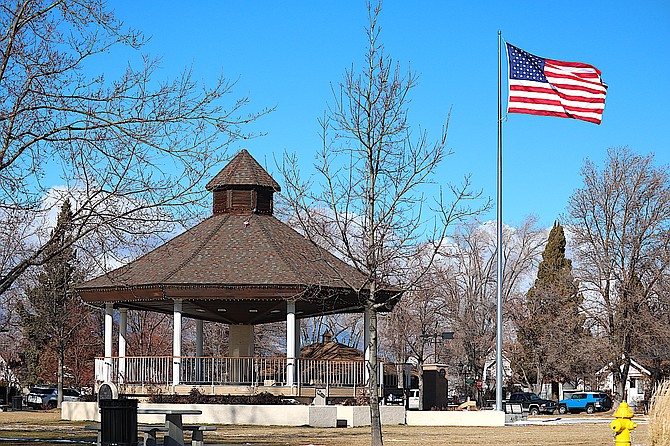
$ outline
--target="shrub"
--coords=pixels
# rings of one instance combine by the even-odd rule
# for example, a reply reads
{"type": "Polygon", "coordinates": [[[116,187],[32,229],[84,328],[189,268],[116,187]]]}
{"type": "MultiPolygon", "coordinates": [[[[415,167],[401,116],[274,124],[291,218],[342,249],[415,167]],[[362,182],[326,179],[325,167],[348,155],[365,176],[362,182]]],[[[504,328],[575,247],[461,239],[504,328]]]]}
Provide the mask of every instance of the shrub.
{"type": "Polygon", "coordinates": [[[254,395],[239,396],[227,395],[210,395],[202,394],[197,388],[193,388],[188,395],[171,395],[156,393],[150,395],[149,400],[152,403],[169,403],[192,404],[216,404],[239,405],[272,405],[293,404],[293,401],[287,401],[285,396],[278,396],[265,392],[254,395]]]}
{"type": "Polygon", "coordinates": [[[652,398],[649,414],[650,446],[670,446],[670,380],[664,380],[656,389],[652,398]]]}

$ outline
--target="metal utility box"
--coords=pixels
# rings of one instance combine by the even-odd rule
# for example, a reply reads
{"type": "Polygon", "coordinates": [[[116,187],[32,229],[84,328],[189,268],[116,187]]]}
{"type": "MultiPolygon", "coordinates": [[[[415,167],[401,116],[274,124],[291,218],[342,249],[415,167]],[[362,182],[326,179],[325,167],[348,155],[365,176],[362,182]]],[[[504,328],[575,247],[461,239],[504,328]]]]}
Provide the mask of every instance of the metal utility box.
{"type": "Polygon", "coordinates": [[[423,366],[423,410],[430,410],[433,408],[447,408],[447,403],[448,384],[447,377],[447,366],[443,364],[428,364],[423,366]]]}

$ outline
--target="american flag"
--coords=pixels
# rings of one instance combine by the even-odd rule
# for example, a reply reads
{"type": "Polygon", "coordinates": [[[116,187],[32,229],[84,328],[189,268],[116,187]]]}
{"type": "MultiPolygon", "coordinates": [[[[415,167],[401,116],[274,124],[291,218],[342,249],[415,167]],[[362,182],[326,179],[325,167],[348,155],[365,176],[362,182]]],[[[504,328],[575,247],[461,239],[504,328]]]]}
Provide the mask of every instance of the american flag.
{"type": "Polygon", "coordinates": [[[538,57],[507,43],[509,70],[509,91],[508,112],[578,119],[598,124],[601,124],[607,89],[607,85],[602,82],[600,70],[591,65],[577,62],[565,62],[538,57]]]}

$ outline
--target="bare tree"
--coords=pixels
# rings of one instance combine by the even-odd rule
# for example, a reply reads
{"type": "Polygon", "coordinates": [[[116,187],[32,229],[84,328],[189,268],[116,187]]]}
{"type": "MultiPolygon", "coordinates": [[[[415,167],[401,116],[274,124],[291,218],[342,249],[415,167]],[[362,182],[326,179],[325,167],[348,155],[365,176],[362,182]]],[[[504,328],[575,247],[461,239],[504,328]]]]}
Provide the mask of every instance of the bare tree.
{"type": "Polygon", "coordinates": [[[595,323],[595,329],[607,339],[608,358],[615,385],[616,396],[625,399],[624,389],[631,361],[631,356],[645,339],[650,305],[654,301],[660,281],[667,273],[670,262],[670,180],[667,166],[655,167],[653,155],[639,156],[626,147],[608,150],[608,156],[602,169],[587,160],[582,170],[584,185],[571,196],[568,207],[569,227],[575,249],[575,273],[584,296],[583,310],[595,323]]]}
{"type": "Polygon", "coordinates": [[[323,335],[326,331],[330,333],[333,339],[347,346],[357,348],[363,343],[363,321],[358,314],[336,314],[315,317],[302,320],[302,335],[305,345],[321,342],[323,335]]]}
{"type": "Polygon", "coordinates": [[[203,338],[209,340],[203,347],[205,356],[224,356],[228,355],[229,349],[228,343],[229,337],[229,328],[227,324],[206,321],[204,324],[204,334],[203,338]]]}
{"type": "Polygon", "coordinates": [[[464,201],[475,197],[469,190],[468,178],[461,187],[453,189],[455,197],[451,205],[437,208],[437,214],[441,217],[431,223],[422,213],[428,210],[422,193],[430,182],[436,167],[445,157],[446,127],[437,142],[429,142],[425,132],[412,135],[408,121],[409,94],[416,85],[416,77],[411,71],[403,75],[398,67],[385,53],[379,38],[378,19],[381,5],[368,5],[369,19],[367,31],[368,43],[364,67],[358,74],[353,67],[345,72],[343,82],[333,89],[333,100],[322,122],[323,148],[317,156],[316,168],[321,182],[313,188],[299,178],[296,159],[286,156],[282,168],[287,186],[287,198],[293,204],[295,217],[302,230],[331,251],[350,262],[366,279],[364,284],[350,284],[357,290],[370,321],[369,361],[368,365],[372,442],[375,446],[383,444],[377,390],[377,313],[390,307],[382,292],[391,285],[396,285],[395,299],[408,287],[401,279],[410,276],[409,271],[414,265],[406,259],[417,259],[419,241],[433,243],[433,256],[451,222],[478,211],[463,205],[464,201]],[[436,229],[432,233],[426,233],[431,226],[436,229]]]}
{"type": "Polygon", "coordinates": [[[59,237],[43,227],[49,216],[67,198],[71,198],[73,214],[72,242],[82,255],[95,246],[107,261],[116,253],[128,254],[129,244],[138,235],[159,236],[174,229],[174,225],[193,215],[193,207],[202,205],[203,191],[198,186],[210,168],[225,156],[222,150],[231,143],[247,136],[242,130],[243,125],[257,118],[260,114],[242,114],[248,99],[241,98],[224,107],[224,98],[230,95],[234,84],[222,78],[209,89],[198,84],[191,69],[187,69],[174,80],[157,80],[159,65],[156,59],[144,55],[136,68],[129,64],[117,79],[109,79],[95,68],[106,66],[106,54],[115,47],[141,48],[145,40],[140,32],[125,27],[107,8],[103,0],[9,0],[0,5],[0,213],[2,244],[12,249],[0,251],[0,294],[4,293],[30,267],[49,260],[46,255],[59,237]],[[5,227],[17,227],[12,233],[4,232],[5,227]]]}
{"type": "MultiPolygon", "coordinates": [[[[446,317],[454,331],[454,342],[460,344],[465,357],[462,362],[464,369],[474,376],[482,377],[487,360],[492,358],[496,333],[495,325],[496,303],[496,244],[495,233],[491,225],[480,225],[474,220],[459,228],[443,251],[445,256],[436,266],[439,271],[442,295],[445,302],[444,309],[446,317]]],[[[507,316],[513,301],[521,295],[529,284],[531,275],[537,264],[543,242],[542,231],[538,229],[534,218],[528,218],[517,228],[505,227],[503,234],[503,258],[505,263],[503,269],[503,298],[507,316]]],[[[467,392],[478,398],[481,393],[474,385],[467,392]]],[[[507,326],[506,331],[511,338],[509,331],[511,327],[507,326]]]]}
{"type": "Polygon", "coordinates": [[[137,356],[168,356],[172,354],[172,337],[171,318],[167,315],[159,313],[145,311],[129,310],[127,314],[127,349],[137,356]]]}
{"type": "Polygon", "coordinates": [[[258,325],[254,328],[255,339],[255,352],[260,356],[269,356],[273,357],[280,356],[286,347],[284,340],[286,339],[286,323],[277,322],[258,325]]]}
{"type": "Polygon", "coordinates": [[[424,408],[424,392],[423,365],[429,361],[438,363],[439,348],[438,343],[438,333],[445,329],[444,312],[445,299],[440,294],[440,286],[435,275],[428,271],[413,289],[405,293],[402,299],[384,321],[381,331],[385,337],[383,344],[388,345],[396,362],[401,363],[407,363],[412,357],[416,362],[417,369],[419,376],[419,407],[424,408]]]}

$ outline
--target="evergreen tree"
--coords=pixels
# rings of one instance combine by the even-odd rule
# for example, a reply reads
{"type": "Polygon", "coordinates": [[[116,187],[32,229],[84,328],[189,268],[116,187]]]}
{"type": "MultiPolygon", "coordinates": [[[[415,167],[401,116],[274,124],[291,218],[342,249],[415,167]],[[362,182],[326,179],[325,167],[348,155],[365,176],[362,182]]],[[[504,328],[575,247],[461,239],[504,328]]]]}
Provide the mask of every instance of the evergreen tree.
{"type": "Polygon", "coordinates": [[[46,259],[36,274],[34,285],[26,291],[27,303],[20,305],[19,312],[24,335],[28,344],[25,349],[25,357],[27,361],[29,380],[34,382],[42,378],[39,372],[50,369],[44,361],[53,361],[55,355],[57,360],[58,404],[59,408],[62,398],[66,350],[73,344],[79,328],[87,319],[88,314],[79,297],[74,291],[75,286],[81,281],[82,275],[77,267],[76,254],[72,246],[72,212],[70,202],[66,201],[62,206],[56,224],[44,252],[46,259]]]}
{"type": "Polygon", "coordinates": [[[516,313],[517,338],[523,355],[516,363],[516,369],[524,377],[527,384],[534,384],[534,391],[539,392],[542,384],[547,380],[556,380],[569,377],[578,366],[580,339],[584,336],[583,319],[579,313],[581,297],[577,290],[572,273],[572,261],[565,256],[566,242],[563,227],[556,221],[550,232],[534,284],[527,293],[525,300],[516,313]]]}
{"type": "Polygon", "coordinates": [[[542,261],[539,266],[534,288],[540,288],[557,284],[561,286],[567,286],[567,291],[574,291],[572,275],[572,264],[571,260],[565,257],[566,251],[566,242],[563,227],[556,221],[549,235],[546,247],[542,255],[542,261]],[[563,281],[564,278],[569,278],[568,282],[563,281]]]}

